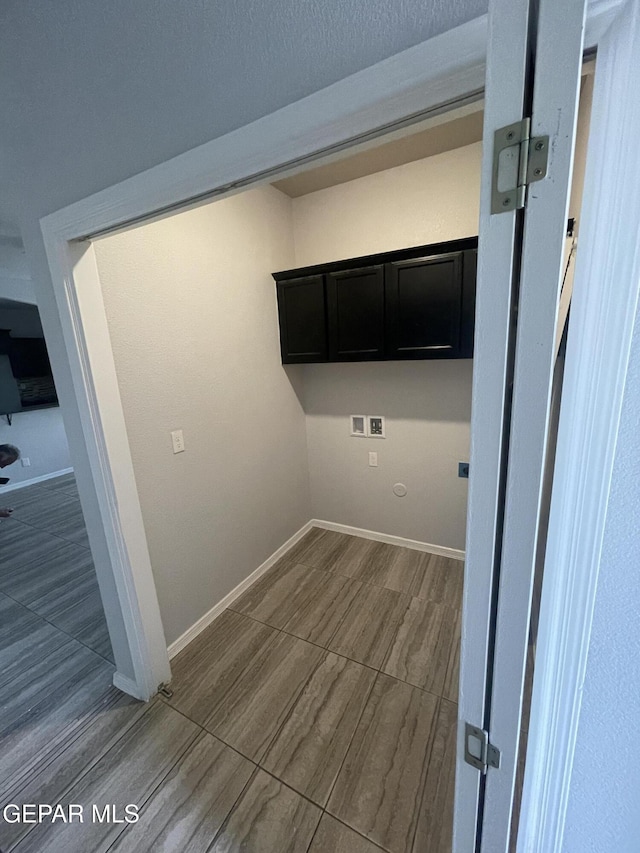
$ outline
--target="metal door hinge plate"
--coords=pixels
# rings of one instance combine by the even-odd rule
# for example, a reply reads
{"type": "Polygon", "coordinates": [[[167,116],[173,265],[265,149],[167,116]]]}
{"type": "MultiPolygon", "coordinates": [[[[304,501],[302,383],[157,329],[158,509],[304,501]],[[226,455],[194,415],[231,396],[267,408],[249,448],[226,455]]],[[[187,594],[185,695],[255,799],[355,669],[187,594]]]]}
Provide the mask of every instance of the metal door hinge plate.
{"type": "Polygon", "coordinates": [[[465,722],[465,736],[464,757],[466,762],[484,774],[489,766],[499,770],[500,764],[500,752],[495,746],[490,743],[488,733],[484,730],[465,722]]]}
{"type": "Polygon", "coordinates": [[[510,211],[524,207],[526,198],[526,187],[531,183],[542,179],[547,175],[549,140],[549,136],[530,137],[530,118],[525,119],[497,130],[494,135],[494,144],[491,207],[492,214],[510,211]]]}

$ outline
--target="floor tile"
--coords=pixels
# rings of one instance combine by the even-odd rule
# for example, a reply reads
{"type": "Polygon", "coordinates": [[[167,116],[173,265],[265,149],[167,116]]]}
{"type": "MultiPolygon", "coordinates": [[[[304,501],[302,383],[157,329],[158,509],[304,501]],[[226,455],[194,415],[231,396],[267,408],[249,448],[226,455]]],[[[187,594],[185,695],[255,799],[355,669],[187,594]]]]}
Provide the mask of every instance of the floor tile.
{"type": "Polygon", "coordinates": [[[68,634],[86,645],[109,660],[114,661],[102,602],[95,572],[91,571],[86,573],[73,584],[67,584],[55,594],[48,593],[28,604],[31,609],[68,634]]]}
{"type": "Polygon", "coordinates": [[[439,700],[433,695],[384,675],[379,674],[339,775],[327,808],[330,813],[391,853],[407,853],[411,850],[436,722],[439,700]]]}
{"type": "Polygon", "coordinates": [[[61,542],[59,548],[50,554],[44,555],[29,563],[9,571],[4,568],[0,569],[0,589],[22,603],[28,606],[34,601],[45,596],[54,596],[61,591],[73,586],[88,576],[96,577],[91,553],[76,544],[61,542]]]}
{"type": "Polygon", "coordinates": [[[303,565],[280,561],[258,580],[239,598],[230,605],[231,609],[277,628],[282,628],[297,610],[301,606],[313,596],[315,590],[325,577],[325,573],[303,565]]]}
{"type": "MultiPolygon", "coordinates": [[[[9,736],[3,738],[3,752],[0,762],[0,802],[58,802],[69,786],[97,761],[100,757],[149,706],[122,693],[111,685],[111,677],[101,677],[96,672],[95,677],[78,680],[74,690],[50,703],[46,715],[39,720],[37,727],[16,727],[9,736]]],[[[23,831],[18,827],[5,827],[3,836],[5,844],[21,835],[23,831]]]]}
{"type": "Polygon", "coordinates": [[[452,607],[461,608],[462,600],[464,565],[463,561],[436,555],[430,554],[426,562],[417,571],[409,593],[415,597],[437,601],[452,607]]]}
{"type": "MultiPolygon", "coordinates": [[[[194,741],[198,733],[198,727],[163,702],[154,702],[108,751],[65,795],[65,802],[82,804],[88,816],[92,815],[92,803],[103,808],[107,803],[115,807],[119,816],[123,818],[125,805],[143,803],[167,775],[174,764],[194,741]]],[[[113,823],[97,823],[87,819],[84,823],[54,824],[38,824],[14,847],[19,853],[63,850],[68,853],[104,850],[122,830],[122,825],[113,823]]]]}
{"type": "MultiPolygon", "coordinates": [[[[340,822],[327,813],[324,813],[309,849],[309,853],[379,853],[382,849],[340,822]]],[[[433,853],[441,853],[434,849],[433,853]]]]}
{"type": "Polygon", "coordinates": [[[0,539],[2,550],[2,565],[1,574],[7,573],[15,569],[52,554],[65,547],[65,541],[60,538],[42,530],[38,530],[21,522],[16,518],[10,518],[0,521],[0,539]]]}
{"type": "Polygon", "coordinates": [[[341,623],[333,637],[327,645],[330,650],[371,667],[380,669],[409,599],[394,591],[364,584],[355,596],[341,623]]]}
{"type": "Polygon", "coordinates": [[[181,851],[192,853],[205,853],[255,770],[254,765],[211,735],[203,732],[180,758],[162,784],[140,810],[140,821],[125,827],[110,851],[125,853],[175,853],[181,851]]]}
{"type": "Polygon", "coordinates": [[[239,679],[242,673],[249,665],[278,635],[277,631],[240,614],[230,611],[225,611],[172,661],[172,686],[173,694],[169,704],[202,725],[217,705],[239,679]]]}
{"type": "Polygon", "coordinates": [[[263,771],[258,770],[234,808],[211,848],[209,853],[306,853],[321,816],[320,809],[263,771]]]}
{"type": "MultiPolygon", "coordinates": [[[[314,537],[308,546],[297,550],[294,557],[298,563],[324,570],[330,564],[345,550],[355,537],[329,530],[322,529],[318,535],[314,537]]],[[[290,555],[292,560],[294,555],[290,555]]]]}
{"type": "Polygon", "coordinates": [[[337,629],[354,598],[362,587],[361,583],[345,577],[323,573],[323,577],[313,593],[284,626],[286,632],[318,645],[325,647],[337,629]]]}
{"type": "Polygon", "coordinates": [[[434,740],[429,761],[425,786],[413,846],[413,853],[423,853],[427,851],[450,851],[452,846],[453,806],[455,782],[456,734],[457,728],[457,706],[443,699],[440,707],[436,727],[434,740]]]}
{"type": "Polygon", "coordinates": [[[364,563],[356,575],[357,579],[407,594],[409,593],[415,581],[416,575],[428,561],[429,555],[422,552],[403,547],[390,545],[385,543],[377,543],[379,547],[373,551],[372,558],[364,563]]]}
{"type": "Polygon", "coordinates": [[[384,559],[389,559],[386,549],[392,547],[376,541],[349,535],[348,540],[332,559],[327,561],[323,568],[335,574],[362,579],[372,572],[376,561],[376,555],[380,555],[384,559]]]}
{"type": "Polygon", "coordinates": [[[460,657],[461,635],[461,611],[458,611],[453,642],[448,663],[443,692],[443,697],[452,702],[458,702],[459,678],[460,657]]]}
{"type": "Polygon", "coordinates": [[[331,653],[326,653],[294,705],[284,725],[278,733],[261,764],[269,772],[320,806],[324,807],[343,761],[375,678],[375,671],[331,653]]]}
{"type": "Polygon", "coordinates": [[[61,701],[85,679],[96,677],[99,681],[104,675],[113,673],[113,666],[101,657],[74,639],[65,637],[66,642],[50,653],[46,653],[33,665],[26,669],[17,665],[13,667],[14,677],[4,683],[0,695],[0,732],[5,736],[20,727],[27,735],[27,729],[39,725],[57,701],[61,701]]]}
{"type": "Polygon", "coordinates": [[[78,495],[77,485],[74,473],[72,472],[41,482],[41,487],[49,491],[57,491],[77,497],[78,495]]]}
{"type": "MultiPolygon", "coordinates": [[[[44,647],[50,638],[61,633],[46,623],[43,619],[23,605],[0,592],[0,686],[4,683],[5,677],[12,664],[17,663],[20,667],[25,655],[29,654],[33,645],[40,651],[40,644],[44,647]]],[[[68,642],[68,637],[61,637],[61,642],[68,642]]]]}
{"type": "Polygon", "coordinates": [[[287,561],[297,563],[303,563],[303,561],[298,559],[299,555],[307,552],[313,544],[315,542],[323,535],[323,529],[316,527],[312,527],[300,540],[287,551],[286,555],[287,561]]]}
{"type": "Polygon", "coordinates": [[[43,489],[40,493],[28,500],[16,496],[13,518],[66,539],[81,534],[85,529],[85,524],[81,509],[79,500],[70,495],[59,492],[54,492],[43,489]]]}
{"type": "Polygon", "coordinates": [[[401,618],[382,667],[382,671],[394,677],[441,696],[444,689],[450,658],[456,635],[458,612],[437,602],[410,598],[401,618]]]}
{"type": "Polygon", "coordinates": [[[203,724],[205,728],[251,760],[259,761],[263,756],[306,682],[324,654],[323,649],[282,633],[255,655],[249,665],[230,688],[220,696],[203,724]]]}

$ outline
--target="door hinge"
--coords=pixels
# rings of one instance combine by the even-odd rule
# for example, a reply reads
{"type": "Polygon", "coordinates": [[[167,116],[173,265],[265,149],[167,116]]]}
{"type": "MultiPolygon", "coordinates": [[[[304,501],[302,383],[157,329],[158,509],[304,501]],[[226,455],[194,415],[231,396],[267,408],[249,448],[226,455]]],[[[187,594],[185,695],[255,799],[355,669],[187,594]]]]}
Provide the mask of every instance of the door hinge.
{"type": "Polygon", "coordinates": [[[489,766],[499,770],[501,756],[500,752],[494,745],[490,743],[488,733],[484,730],[465,722],[465,736],[464,757],[466,762],[484,774],[486,773],[489,766]]]}
{"type": "Polygon", "coordinates": [[[525,118],[520,121],[497,130],[494,135],[494,144],[491,207],[492,214],[505,212],[524,207],[526,199],[526,188],[531,183],[542,179],[547,175],[549,140],[548,136],[530,137],[530,118],[525,118]]]}

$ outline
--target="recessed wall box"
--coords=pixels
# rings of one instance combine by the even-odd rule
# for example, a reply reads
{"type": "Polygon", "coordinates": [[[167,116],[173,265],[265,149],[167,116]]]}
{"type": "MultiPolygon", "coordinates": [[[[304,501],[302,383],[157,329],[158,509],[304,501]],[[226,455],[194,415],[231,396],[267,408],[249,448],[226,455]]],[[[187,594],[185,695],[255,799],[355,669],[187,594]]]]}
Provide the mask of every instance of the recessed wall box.
{"type": "Polygon", "coordinates": [[[351,436],[364,437],[366,436],[366,415],[350,415],[350,432],[351,436]]]}
{"type": "Polygon", "coordinates": [[[367,436],[373,438],[385,438],[385,420],[383,416],[369,416],[367,418],[367,436]]]}

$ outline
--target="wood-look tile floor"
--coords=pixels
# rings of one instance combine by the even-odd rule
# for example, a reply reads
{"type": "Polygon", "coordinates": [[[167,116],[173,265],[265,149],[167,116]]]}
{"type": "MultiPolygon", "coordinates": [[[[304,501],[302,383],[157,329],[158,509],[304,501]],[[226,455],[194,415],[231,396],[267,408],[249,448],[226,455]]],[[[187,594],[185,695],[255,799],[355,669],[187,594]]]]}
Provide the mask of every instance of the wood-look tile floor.
{"type": "MultiPolygon", "coordinates": [[[[173,697],[141,705],[112,689],[75,691],[63,669],[73,670],[83,648],[87,684],[97,682],[107,662],[69,638],[74,649],[50,649],[45,633],[38,642],[60,666],[60,676],[34,658],[41,682],[53,690],[49,717],[45,711],[47,693],[34,689],[40,700],[26,724],[19,716],[0,717],[0,735],[7,743],[0,751],[0,803],[51,802],[90,804],[139,805],[141,819],[135,824],[84,823],[26,826],[0,823],[0,848],[4,851],[119,851],[184,851],[198,853],[445,853],[451,848],[459,632],[463,565],[456,561],[314,528],[173,661],[173,697]],[[32,743],[23,733],[31,725],[36,736],[32,743]]],[[[4,605],[12,620],[6,654],[9,667],[35,614],[8,598],[4,605]]],[[[0,626],[0,657],[5,653],[0,626]]]]}
{"type": "Polygon", "coordinates": [[[2,503],[13,508],[12,518],[0,520],[0,592],[39,616],[44,620],[108,660],[114,661],[74,475],[70,473],[2,495],[2,503]]]}

